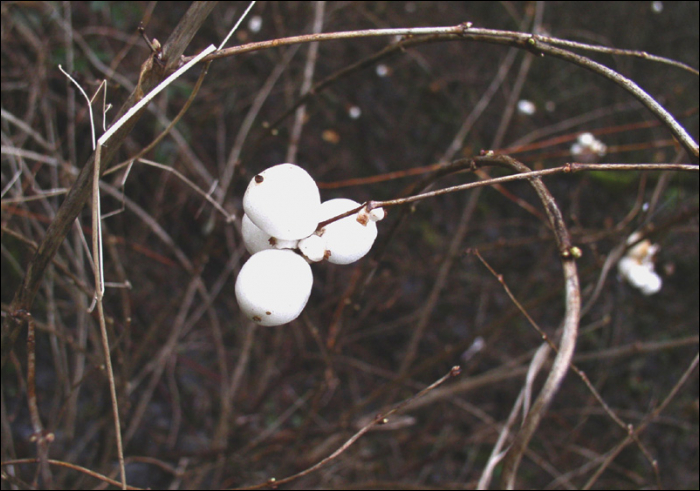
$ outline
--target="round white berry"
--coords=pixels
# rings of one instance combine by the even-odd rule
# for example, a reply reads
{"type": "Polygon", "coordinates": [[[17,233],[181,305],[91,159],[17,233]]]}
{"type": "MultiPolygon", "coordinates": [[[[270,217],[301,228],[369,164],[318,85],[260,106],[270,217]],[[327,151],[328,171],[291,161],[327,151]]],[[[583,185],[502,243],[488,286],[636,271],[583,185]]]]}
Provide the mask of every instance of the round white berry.
{"type": "Polygon", "coordinates": [[[298,317],[304,308],[309,298],[313,281],[311,269],[305,259],[290,250],[281,250],[272,249],[261,251],[251,256],[241,269],[235,284],[235,293],[240,308],[248,318],[263,326],[275,326],[290,322],[298,317]]]}
{"type": "MultiPolygon", "coordinates": [[[[358,260],[369,252],[377,235],[376,221],[365,218],[362,222],[358,221],[358,214],[354,214],[331,223],[322,228],[319,233],[325,241],[326,255],[329,262],[337,264],[348,264],[358,260]]],[[[324,202],[321,206],[321,221],[330,219],[361,205],[351,199],[339,198],[324,202]]]]}
{"type": "Polygon", "coordinates": [[[254,224],[246,214],[244,214],[241,225],[242,229],[242,234],[245,246],[247,250],[250,254],[254,254],[260,251],[268,249],[293,249],[297,247],[298,240],[288,240],[278,239],[269,235],[254,224]]]}
{"type": "Polygon", "coordinates": [[[243,207],[252,222],[263,231],[275,238],[285,240],[298,240],[313,234],[319,222],[320,194],[317,185],[311,176],[303,169],[293,164],[280,164],[269,168],[255,176],[251,181],[245,193],[243,200],[243,207]]]}
{"type": "Polygon", "coordinates": [[[299,249],[308,260],[312,262],[318,262],[324,259],[326,250],[325,245],[325,240],[318,235],[313,234],[308,237],[299,241],[298,246],[299,249]]]}

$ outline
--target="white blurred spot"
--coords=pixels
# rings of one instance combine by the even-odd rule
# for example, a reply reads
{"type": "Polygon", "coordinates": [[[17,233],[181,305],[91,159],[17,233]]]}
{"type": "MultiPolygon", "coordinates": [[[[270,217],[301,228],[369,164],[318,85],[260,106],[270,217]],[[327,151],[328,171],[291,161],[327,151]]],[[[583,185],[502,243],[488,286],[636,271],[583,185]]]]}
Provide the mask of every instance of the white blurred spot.
{"type": "Polygon", "coordinates": [[[664,10],[664,6],[662,1],[652,1],[651,6],[652,12],[656,13],[660,13],[664,10]]]}
{"type": "Polygon", "coordinates": [[[376,66],[376,74],[380,77],[385,77],[389,74],[389,70],[388,67],[384,64],[380,64],[376,66]]]}
{"type": "Polygon", "coordinates": [[[263,21],[261,16],[256,16],[251,17],[248,23],[248,27],[251,32],[256,33],[260,31],[261,30],[263,21]]]}
{"type": "Polygon", "coordinates": [[[484,348],[485,344],[483,337],[479,336],[473,341],[471,346],[462,354],[460,358],[461,358],[462,362],[466,362],[473,357],[473,356],[484,348]]]}
{"type": "Polygon", "coordinates": [[[517,106],[518,110],[521,114],[528,115],[534,115],[536,111],[536,107],[534,103],[528,100],[523,99],[518,102],[517,106]]]}
{"type": "MultiPolygon", "coordinates": [[[[626,254],[618,263],[618,272],[629,284],[641,291],[641,293],[647,296],[657,293],[662,288],[662,279],[654,270],[653,256],[659,251],[659,244],[652,244],[647,238],[630,248],[626,254]]],[[[640,236],[638,232],[634,232],[627,240],[628,245],[638,240],[640,236]]]]}
{"type": "Polygon", "coordinates": [[[577,141],[573,143],[570,149],[572,156],[584,162],[594,162],[607,153],[607,146],[596,138],[592,133],[587,132],[579,135],[577,141]]]}
{"type": "Polygon", "coordinates": [[[357,106],[351,106],[348,110],[348,114],[351,119],[358,119],[361,115],[362,114],[361,109],[357,106]]]}

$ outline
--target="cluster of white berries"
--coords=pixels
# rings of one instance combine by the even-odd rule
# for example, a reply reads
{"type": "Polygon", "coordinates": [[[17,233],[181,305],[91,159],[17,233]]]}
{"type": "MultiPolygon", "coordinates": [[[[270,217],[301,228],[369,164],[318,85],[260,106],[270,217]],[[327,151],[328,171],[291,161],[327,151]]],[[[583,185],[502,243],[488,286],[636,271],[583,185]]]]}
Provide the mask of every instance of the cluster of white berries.
{"type": "Polygon", "coordinates": [[[243,266],[236,281],[235,292],[239,306],[248,318],[261,325],[272,326],[288,323],[298,317],[307,303],[311,292],[313,277],[309,263],[325,260],[337,264],[349,264],[359,259],[369,252],[377,235],[376,222],[384,218],[384,211],[381,207],[369,211],[365,208],[352,215],[332,222],[317,230],[320,223],[359,207],[360,203],[344,198],[334,199],[321,203],[319,190],[313,178],[301,167],[287,163],[271,167],[252,178],[243,198],[244,216],[242,222],[242,234],[246,248],[252,255],[243,266]]]}
{"type": "Polygon", "coordinates": [[[592,133],[587,132],[579,135],[576,142],[572,144],[570,151],[573,157],[575,157],[583,162],[595,162],[600,157],[604,156],[607,151],[607,146],[595,137],[592,133]]]}
{"type": "MultiPolygon", "coordinates": [[[[618,263],[618,272],[624,278],[633,286],[641,291],[644,295],[648,296],[656,293],[661,289],[662,283],[662,279],[654,270],[653,256],[659,251],[659,244],[652,244],[647,238],[636,244],[628,250],[626,254],[618,263]]],[[[627,240],[628,245],[640,239],[640,234],[635,231],[627,240]]]]}

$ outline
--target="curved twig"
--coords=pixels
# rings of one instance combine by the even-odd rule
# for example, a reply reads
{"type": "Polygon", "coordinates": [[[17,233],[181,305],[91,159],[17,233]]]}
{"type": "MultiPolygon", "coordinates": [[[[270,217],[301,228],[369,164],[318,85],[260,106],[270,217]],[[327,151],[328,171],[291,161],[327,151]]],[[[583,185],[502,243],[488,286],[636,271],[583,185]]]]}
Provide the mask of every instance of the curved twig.
{"type": "MultiPolygon", "coordinates": [[[[539,56],[547,55],[559,58],[592,71],[612,81],[627,91],[648,108],[658,119],[662,121],[679,141],[694,161],[698,162],[700,151],[697,143],[666,109],[631,80],[609,68],[586,57],[552,45],[555,44],[565,45],[593,50],[607,50],[611,48],[575,43],[570,41],[513,31],[473,28],[472,23],[468,22],[456,26],[420,28],[376,29],[313,34],[289,37],[247,44],[218,51],[206,57],[205,61],[286,45],[344,39],[389,36],[405,36],[411,38],[419,37],[427,42],[465,39],[490,43],[508,45],[528,50],[539,56]]],[[[617,51],[621,54],[632,54],[659,61],[649,55],[643,56],[636,52],[617,51]]]]}
{"type": "MultiPolygon", "coordinates": [[[[513,489],[518,466],[530,440],[551,401],[558,390],[568,370],[575,348],[581,304],[579,282],[575,260],[578,256],[577,249],[572,246],[570,236],[560,211],[553,197],[539,178],[530,178],[530,183],[534,188],[543,204],[556,238],[564,272],[565,286],[566,310],[562,328],[562,335],[558,351],[549,374],[541,391],[534,403],[505,458],[501,484],[503,488],[513,489]]],[[[504,166],[520,172],[528,172],[530,168],[508,156],[486,156],[474,158],[476,165],[493,165],[504,166]]]]}

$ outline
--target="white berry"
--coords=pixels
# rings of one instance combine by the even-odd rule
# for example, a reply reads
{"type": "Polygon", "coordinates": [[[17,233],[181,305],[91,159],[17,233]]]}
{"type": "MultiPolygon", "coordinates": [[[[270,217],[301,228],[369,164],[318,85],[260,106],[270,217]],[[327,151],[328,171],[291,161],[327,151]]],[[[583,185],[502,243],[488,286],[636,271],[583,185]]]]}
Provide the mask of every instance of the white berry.
{"type": "Polygon", "coordinates": [[[269,249],[258,252],[249,258],[242,268],[236,281],[235,292],[239,306],[246,316],[258,324],[265,326],[275,326],[290,322],[298,317],[304,308],[309,298],[313,281],[311,269],[305,259],[290,250],[269,249]]]}
{"type": "Polygon", "coordinates": [[[254,224],[246,214],[244,214],[241,225],[242,229],[242,234],[245,246],[250,254],[254,254],[263,250],[270,249],[293,249],[297,247],[298,240],[288,240],[278,239],[269,235],[254,224]]]}
{"type": "Polygon", "coordinates": [[[317,234],[313,234],[308,237],[299,241],[298,246],[299,249],[310,262],[318,262],[324,260],[326,248],[325,245],[325,240],[317,234]]]}
{"type": "Polygon", "coordinates": [[[313,234],[319,222],[320,195],[317,185],[311,176],[302,168],[293,164],[280,164],[269,168],[255,176],[251,181],[245,193],[243,200],[243,207],[246,213],[254,224],[272,237],[285,240],[298,240],[313,234]]]}
{"type": "MultiPolygon", "coordinates": [[[[365,219],[361,224],[357,219],[359,214],[354,214],[326,225],[319,233],[325,241],[326,255],[329,262],[337,264],[347,264],[357,261],[369,252],[377,235],[377,229],[375,221],[371,219],[365,219]]],[[[351,199],[339,198],[324,202],[321,206],[321,221],[330,219],[361,205],[351,199]]]]}

